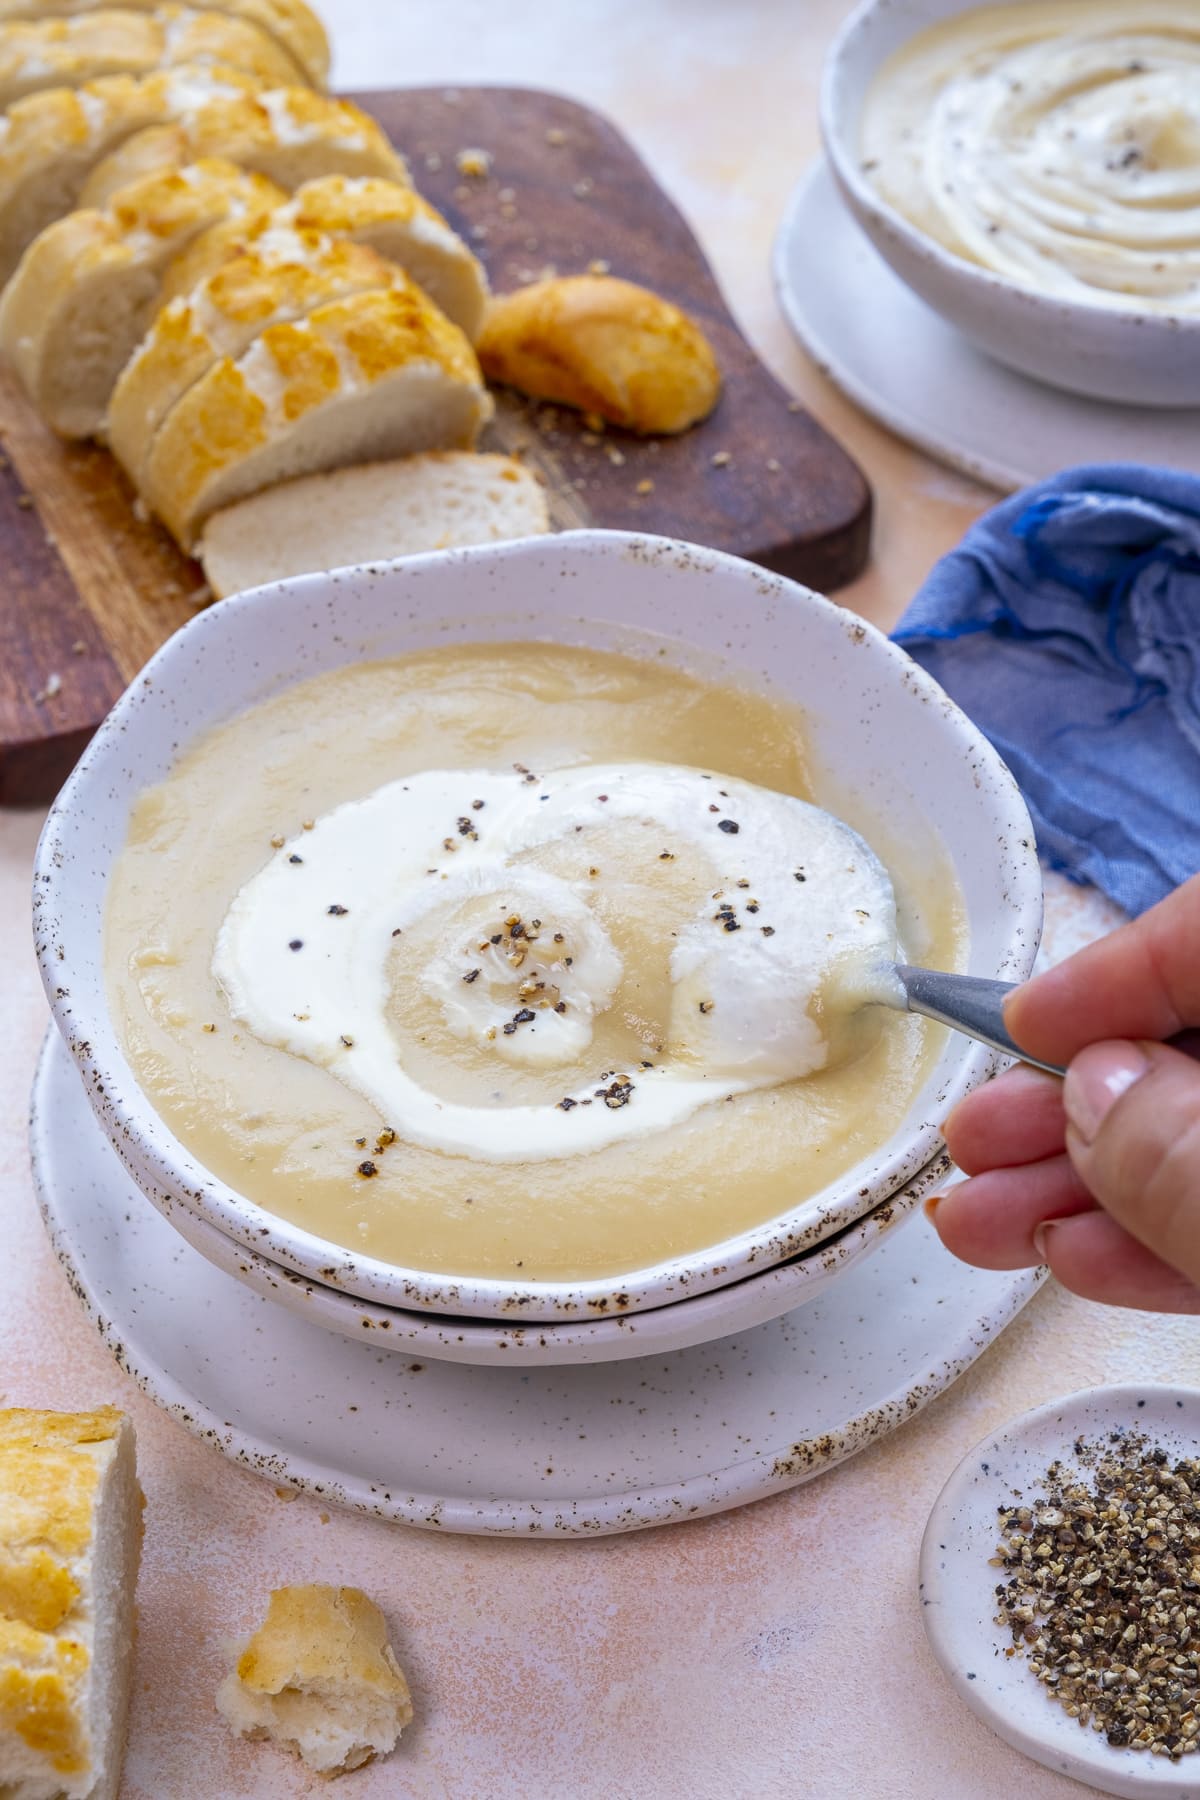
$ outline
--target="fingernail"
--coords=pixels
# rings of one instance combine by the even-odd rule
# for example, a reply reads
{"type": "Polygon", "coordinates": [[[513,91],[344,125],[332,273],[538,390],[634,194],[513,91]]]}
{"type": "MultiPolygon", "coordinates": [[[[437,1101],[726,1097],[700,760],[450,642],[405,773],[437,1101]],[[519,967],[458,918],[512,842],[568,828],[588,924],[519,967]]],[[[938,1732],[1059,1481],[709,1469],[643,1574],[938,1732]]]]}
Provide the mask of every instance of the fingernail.
{"type": "Polygon", "coordinates": [[[1110,1109],[1149,1069],[1148,1059],[1135,1045],[1127,1043],[1109,1043],[1090,1046],[1081,1052],[1070,1065],[1064,1082],[1063,1099],[1068,1120],[1085,1143],[1091,1143],[1110,1109]]]}
{"type": "Polygon", "coordinates": [[[923,1208],[925,1215],[931,1223],[935,1221],[935,1216],[942,1199],[942,1195],[936,1195],[928,1198],[924,1201],[923,1208]]]}
{"type": "Polygon", "coordinates": [[[1048,1220],[1043,1222],[1033,1231],[1032,1238],[1035,1251],[1041,1263],[1049,1264],[1048,1245],[1049,1234],[1053,1230],[1055,1222],[1048,1220]]]}

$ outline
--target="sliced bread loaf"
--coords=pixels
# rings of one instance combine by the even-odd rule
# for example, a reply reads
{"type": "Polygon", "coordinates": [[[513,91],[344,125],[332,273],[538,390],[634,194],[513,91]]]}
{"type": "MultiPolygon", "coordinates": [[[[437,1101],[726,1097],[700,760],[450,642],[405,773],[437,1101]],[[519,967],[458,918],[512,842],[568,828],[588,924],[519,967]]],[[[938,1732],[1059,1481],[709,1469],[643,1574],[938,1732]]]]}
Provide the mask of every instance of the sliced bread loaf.
{"type": "Polygon", "coordinates": [[[61,85],[76,86],[119,73],[141,76],[179,65],[216,63],[237,68],[268,86],[304,83],[306,79],[295,60],[255,23],[218,12],[198,11],[177,4],[163,4],[154,12],[112,8],[73,18],[21,22],[0,26],[0,107],[7,107],[27,94],[61,85]]]}
{"type": "Polygon", "coordinates": [[[154,124],[178,118],[219,98],[224,104],[257,90],[253,78],[233,69],[191,66],[139,79],[121,74],[75,88],[51,88],[18,101],[7,111],[0,134],[0,286],[7,282],[26,248],[45,227],[80,204],[81,190],[91,168],[126,138],[154,124]]]}
{"type": "Polygon", "coordinates": [[[49,226],[29,247],[0,299],[0,345],[34,404],[54,430],[67,437],[86,437],[101,431],[116,380],[145,335],[159,304],[164,267],[198,234],[223,219],[246,227],[281,203],[285,196],[273,183],[221,160],[209,159],[134,184],[117,195],[106,210],[77,210],[49,226]]]}
{"type": "Polygon", "coordinates": [[[0,1412],[0,1792],[17,1800],[41,1800],[50,1795],[79,1800],[116,1800],[125,1731],[132,1659],[133,1601],[141,1539],[141,1498],[136,1479],[133,1427],[115,1408],[90,1413],[60,1414],[17,1409],[0,1412]]]}
{"type": "Polygon", "coordinates": [[[173,300],[157,314],[145,338],[122,373],[111,397],[106,430],[110,446],[137,487],[144,483],[146,465],[159,428],[190,388],[225,358],[238,359],[266,327],[300,319],[324,303],[383,288],[403,276],[368,248],[314,234],[276,233],[253,253],[231,259],[188,297],[173,300]]]}
{"type": "Polygon", "coordinates": [[[311,1585],[277,1589],[271,1594],[266,1619],[251,1638],[217,1693],[217,1708],[239,1736],[269,1738],[300,1757],[307,1766],[325,1777],[347,1772],[391,1751],[414,1714],[409,1688],[388,1641],[387,1624],[375,1603],[358,1588],[311,1585]]]}
{"type": "MultiPolygon", "coordinates": [[[[320,20],[304,0],[205,0],[205,10],[251,21],[267,33],[297,64],[306,83],[321,88],[327,83],[330,63],[329,42],[320,20]]],[[[113,0],[0,0],[0,23],[81,17],[111,7],[113,0]]],[[[156,12],[162,0],[119,0],[123,11],[156,12]]]]}
{"type": "Polygon", "coordinates": [[[543,534],[550,529],[544,490],[534,476],[512,457],[464,451],[426,453],[305,477],[267,490],[213,515],[205,526],[199,552],[211,590],[218,598],[279,580],[350,565],[381,563],[419,553],[543,534]]]}
{"type": "Polygon", "coordinates": [[[188,391],[163,421],[142,467],[143,498],[185,548],[191,548],[203,523],[214,512],[264,488],[308,473],[423,450],[471,447],[493,408],[468,339],[400,272],[393,287],[322,306],[295,323],[269,326],[238,360],[224,359],[188,391]]]}
{"type": "Polygon", "coordinates": [[[402,268],[473,342],[482,324],[488,292],[484,268],[447,221],[412,188],[381,178],[331,175],[303,184],[275,216],[246,234],[234,222],[213,226],[174,261],[164,277],[164,298],[187,293],[237,250],[252,247],[256,236],[280,228],[327,233],[365,243],[402,268]]]}
{"type": "Polygon", "coordinates": [[[97,161],[80,195],[83,206],[103,206],[117,190],[148,174],[210,156],[219,156],[266,175],[289,192],[322,175],[379,176],[408,185],[408,168],[376,122],[350,102],[337,101],[307,89],[283,88],[220,98],[175,116],[173,123],[124,136],[112,153],[97,161]]]}

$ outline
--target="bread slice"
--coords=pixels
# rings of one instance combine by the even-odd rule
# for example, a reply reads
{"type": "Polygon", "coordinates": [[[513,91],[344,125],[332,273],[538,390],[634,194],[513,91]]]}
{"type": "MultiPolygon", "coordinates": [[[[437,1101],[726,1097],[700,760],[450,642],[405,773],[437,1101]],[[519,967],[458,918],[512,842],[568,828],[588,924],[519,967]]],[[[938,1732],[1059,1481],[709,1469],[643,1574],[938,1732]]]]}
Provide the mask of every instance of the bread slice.
{"type": "Polygon", "coordinates": [[[390,1646],[384,1616],[367,1595],[357,1588],[309,1585],[279,1588],[271,1593],[266,1620],[251,1638],[216,1695],[217,1708],[239,1736],[270,1739],[299,1756],[309,1768],[326,1777],[353,1770],[391,1751],[414,1714],[409,1687],[390,1646]]]}
{"type": "Polygon", "coordinates": [[[365,243],[392,262],[399,264],[444,312],[473,342],[482,323],[489,293],[483,266],[445,219],[412,188],[381,178],[332,175],[305,183],[278,213],[248,234],[232,222],[215,226],[199,238],[168,268],[163,285],[164,299],[188,293],[238,249],[253,247],[256,235],[279,228],[327,233],[365,243]]]}
{"type": "Polygon", "coordinates": [[[337,173],[353,176],[382,176],[405,185],[409,182],[407,167],[376,122],[350,102],[335,100],[302,88],[282,88],[222,98],[178,116],[171,125],[130,134],[92,170],[80,195],[83,206],[103,206],[117,190],[148,174],[210,156],[220,156],[267,176],[289,192],[320,176],[337,173]]]}
{"type": "Polygon", "coordinates": [[[171,121],[220,98],[226,104],[257,89],[253,78],[231,68],[190,66],[139,79],[121,74],[75,88],[61,87],[44,90],[15,103],[0,122],[0,286],[7,282],[26,248],[43,229],[79,204],[83,184],[94,165],[128,137],[152,125],[171,121]]]}
{"type": "Polygon", "coordinates": [[[198,550],[210,587],[217,598],[276,581],[353,564],[376,564],[423,552],[546,534],[550,527],[544,490],[534,476],[515,459],[502,455],[443,450],[306,477],[267,490],[213,515],[207,522],[198,550]]]}
{"type": "MultiPolygon", "coordinates": [[[[307,84],[320,88],[326,86],[330,65],[330,47],[320,20],[304,0],[204,0],[205,10],[250,21],[267,33],[294,61],[307,84]]],[[[16,21],[38,21],[54,18],[78,18],[112,6],[115,0],[0,0],[0,25],[16,21]]],[[[123,11],[156,12],[162,0],[119,0],[123,11]]]]}
{"type": "Polygon", "coordinates": [[[208,159],[132,185],[118,194],[106,210],[78,210],[51,224],[29,247],[0,299],[0,346],[36,407],[54,430],[66,437],[83,438],[101,431],[116,380],[145,335],[160,303],[164,267],[197,235],[221,220],[245,228],[280,204],[285,196],[273,183],[219,159],[208,159]]]}
{"type": "Polygon", "coordinates": [[[153,12],[111,8],[70,19],[45,19],[0,26],[0,107],[7,107],[25,95],[58,85],[75,86],[120,73],[142,76],[177,65],[217,63],[240,69],[268,87],[301,83],[306,80],[295,60],[256,24],[218,12],[198,11],[176,4],[163,4],[153,12]]]}
{"type": "MultiPolygon", "coordinates": [[[[164,420],[142,468],[142,497],[188,550],[213,512],[276,483],[327,469],[430,449],[471,448],[493,408],[468,339],[398,270],[392,287],[319,307],[299,322],[269,326],[238,360],[224,359],[189,390],[164,420]]],[[[369,255],[361,246],[340,245],[369,255]]]]}
{"type": "Polygon", "coordinates": [[[612,276],[561,277],[535,283],[492,300],[478,344],[481,363],[489,378],[535,396],[592,412],[626,429],[641,433],[678,433],[704,417],[717,405],[721,378],[713,352],[699,326],[683,311],[646,288],[612,276]]]}
{"type": "Polygon", "coordinates": [[[0,1792],[14,1800],[116,1800],[125,1731],[132,1659],[133,1599],[141,1541],[141,1497],[136,1478],[133,1426],[119,1411],[107,1407],[91,1413],[0,1412],[0,1792]]]}
{"type": "Polygon", "coordinates": [[[144,486],[148,460],[160,427],[191,387],[225,359],[239,359],[267,327],[301,319],[322,304],[386,287],[404,276],[366,247],[313,234],[273,233],[254,252],[230,260],[186,299],[175,299],[157,314],[148,333],[120,376],[111,399],[106,428],[109,445],[136,486],[144,486]]]}

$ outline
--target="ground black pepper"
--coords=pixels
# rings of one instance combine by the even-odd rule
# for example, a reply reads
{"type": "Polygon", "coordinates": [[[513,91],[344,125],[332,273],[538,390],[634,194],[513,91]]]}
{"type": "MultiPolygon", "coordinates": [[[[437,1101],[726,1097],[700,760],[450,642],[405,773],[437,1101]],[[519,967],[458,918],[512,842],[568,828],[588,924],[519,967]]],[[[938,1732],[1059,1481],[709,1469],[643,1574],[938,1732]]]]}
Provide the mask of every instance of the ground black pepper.
{"type": "Polygon", "coordinates": [[[1041,1498],[999,1510],[1002,1537],[993,1563],[1010,1573],[997,1589],[997,1622],[1010,1627],[1013,1642],[1005,1655],[1025,1654],[1031,1670],[1070,1717],[1104,1735],[1112,1747],[1147,1750],[1175,1761],[1200,1748],[1200,1460],[1171,1460],[1141,1434],[1116,1432],[1104,1444],[1075,1443],[1076,1470],[1055,1462],[1047,1472],[1041,1498]]]}

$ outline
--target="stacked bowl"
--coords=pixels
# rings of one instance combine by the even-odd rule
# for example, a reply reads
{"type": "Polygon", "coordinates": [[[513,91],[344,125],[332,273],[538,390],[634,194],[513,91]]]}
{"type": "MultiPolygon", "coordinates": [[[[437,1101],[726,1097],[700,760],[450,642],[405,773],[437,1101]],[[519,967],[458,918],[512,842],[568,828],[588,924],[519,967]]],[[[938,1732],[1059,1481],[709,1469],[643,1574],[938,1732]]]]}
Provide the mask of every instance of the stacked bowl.
{"type": "Polygon", "coordinates": [[[948,1034],[900,1125],[841,1177],[761,1226],[693,1253],[597,1280],[517,1282],[439,1274],[359,1256],[268,1213],[214,1175],[172,1134],[136,1083],[110,1012],[104,974],[104,916],[109,880],[137,798],[206,730],[303,679],[361,661],[402,655],[438,645],[532,640],[665,657],[777,695],[804,710],[815,799],[833,811],[883,818],[893,839],[948,859],[963,895],[970,974],[1019,981],[1031,970],[1041,926],[1041,884],[1029,819],[1013,780],[988,744],[929,677],[869,625],[799,586],[739,561],[682,543],[613,532],[580,532],[303,578],[234,597],[199,616],[160,651],[93,740],[50,815],[38,854],[35,895],[37,950],[56,1025],[76,1064],[98,1126],[144,1195],[203,1256],[264,1295],[331,1330],[393,1350],[470,1363],[580,1363],[634,1357],[723,1338],[795,1308],[870,1252],[946,1173],[938,1127],[949,1107],[993,1070],[992,1052],[948,1034]]]}

